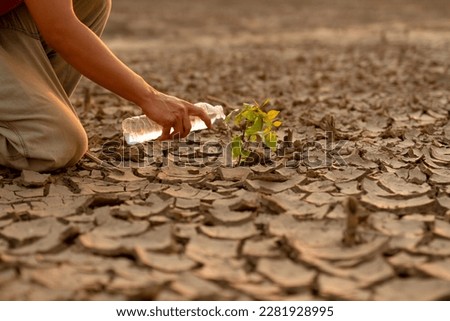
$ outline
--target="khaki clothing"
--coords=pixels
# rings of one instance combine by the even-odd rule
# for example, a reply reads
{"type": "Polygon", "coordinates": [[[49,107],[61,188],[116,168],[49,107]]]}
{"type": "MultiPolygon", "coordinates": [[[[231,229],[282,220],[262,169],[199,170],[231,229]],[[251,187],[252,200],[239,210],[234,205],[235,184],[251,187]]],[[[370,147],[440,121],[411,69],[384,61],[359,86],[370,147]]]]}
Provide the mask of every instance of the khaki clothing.
{"type": "MultiPolygon", "coordinates": [[[[76,164],[87,150],[87,136],[69,99],[80,79],[81,75],[47,45],[40,35],[38,30],[25,5],[21,6],[0,17],[0,165],[21,169],[28,169],[38,171],[48,171],[76,164]]],[[[74,10],[80,20],[98,35],[101,35],[109,15],[111,4],[110,0],[73,0],[74,10]]]]}

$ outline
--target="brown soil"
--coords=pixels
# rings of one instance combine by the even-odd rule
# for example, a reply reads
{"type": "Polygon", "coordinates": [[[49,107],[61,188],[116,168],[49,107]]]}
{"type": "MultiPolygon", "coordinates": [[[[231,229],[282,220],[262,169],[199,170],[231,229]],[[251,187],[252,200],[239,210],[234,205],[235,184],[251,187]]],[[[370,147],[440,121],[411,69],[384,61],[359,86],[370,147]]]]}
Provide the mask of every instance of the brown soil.
{"type": "Polygon", "coordinates": [[[302,300],[325,299],[352,300],[433,300],[450,298],[450,84],[449,63],[450,42],[449,1],[389,0],[227,1],[222,0],[134,1],[116,0],[105,39],[115,53],[157,89],[190,100],[223,104],[228,112],[246,102],[271,98],[270,108],[280,109],[283,125],[279,133],[281,139],[292,129],[294,141],[281,143],[270,164],[228,168],[226,159],[209,151],[206,164],[204,144],[212,141],[227,144],[231,135],[223,124],[181,142],[160,145],[151,143],[132,148],[123,144],[120,123],[126,117],[139,114],[138,108],[84,79],[73,99],[90,139],[90,152],[105,164],[86,158],[72,168],[47,175],[1,169],[0,210],[0,300],[117,300],[140,299],[171,300],[302,300]],[[106,164],[119,167],[123,175],[106,164]]]}

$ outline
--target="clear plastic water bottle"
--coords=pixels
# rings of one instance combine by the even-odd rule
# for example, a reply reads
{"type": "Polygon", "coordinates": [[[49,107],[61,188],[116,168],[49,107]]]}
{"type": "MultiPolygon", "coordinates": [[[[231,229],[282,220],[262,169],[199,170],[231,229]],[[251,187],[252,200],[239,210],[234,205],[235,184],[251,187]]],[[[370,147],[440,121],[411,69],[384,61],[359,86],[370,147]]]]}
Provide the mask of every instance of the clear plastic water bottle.
{"type": "MultiPolygon", "coordinates": [[[[162,134],[162,127],[158,124],[150,119],[145,115],[144,115],[127,118],[122,122],[122,128],[124,137],[127,144],[132,145],[156,139],[162,134]]],[[[199,107],[207,113],[213,124],[218,119],[225,119],[225,117],[222,106],[218,105],[214,106],[210,104],[201,102],[195,104],[195,106],[199,107]]],[[[191,124],[191,132],[208,128],[200,118],[190,116],[191,124]]]]}

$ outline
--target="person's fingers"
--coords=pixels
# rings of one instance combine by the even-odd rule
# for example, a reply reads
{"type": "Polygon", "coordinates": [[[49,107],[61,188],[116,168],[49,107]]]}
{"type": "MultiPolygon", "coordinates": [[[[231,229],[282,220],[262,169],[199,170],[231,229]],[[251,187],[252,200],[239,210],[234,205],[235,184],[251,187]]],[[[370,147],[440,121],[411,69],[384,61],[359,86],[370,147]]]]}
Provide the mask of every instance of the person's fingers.
{"type": "Polygon", "coordinates": [[[179,134],[181,134],[181,138],[183,138],[187,136],[190,133],[191,129],[191,122],[188,114],[187,111],[182,119],[183,131],[183,132],[179,134]]]}
{"type": "Polygon", "coordinates": [[[202,109],[188,102],[179,100],[172,105],[167,105],[165,115],[163,112],[161,115],[163,119],[166,119],[159,124],[164,123],[162,133],[158,140],[169,140],[179,138],[184,138],[190,133],[192,125],[191,124],[190,116],[199,117],[205,124],[208,128],[212,127],[211,121],[206,112],[202,109]]]}
{"type": "Polygon", "coordinates": [[[170,140],[171,138],[171,136],[170,132],[172,127],[170,126],[167,126],[163,127],[161,136],[156,140],[160,140],[158,141],[170,140]]]}
{"type": "Polygon", "coordinates": [[[177,118],[176,122],[173,127],[174,129],[172,133],[170,135],[171,139],[173,139],[180,138],[183,132],[183,122],[181,117],[179,118],[177,118]]]}
{"type": "Polygon", "coordinates": [[[202,109],[194,105],[189,105],[188,110],[188,114],[191,116],[195,116],[200,118],[205,124],[208,128],[211,128],[212,126],[211,121],[206,112],[202,109]]]}

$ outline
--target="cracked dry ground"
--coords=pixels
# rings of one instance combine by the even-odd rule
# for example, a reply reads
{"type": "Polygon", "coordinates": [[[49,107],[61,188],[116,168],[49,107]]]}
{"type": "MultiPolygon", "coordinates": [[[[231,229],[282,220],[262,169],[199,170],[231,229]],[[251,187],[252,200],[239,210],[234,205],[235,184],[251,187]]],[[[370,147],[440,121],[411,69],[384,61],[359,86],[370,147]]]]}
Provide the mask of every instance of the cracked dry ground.
{"type": "MultiPolygon", "coordinates": [[[[176,40],[164,42],[164,35],[154,40],[109,40],[118,54],[157,88],[193,101],[223,102],[228,112],[244,102],[272,97],[271,107],[280,109],[284,123],[279,138],[292,129],[292,143],[282,142],[272,164],[230,168],[215,148],[203,149],[205,142],[229,142],[229,134],[223,125],[169,146],[148,144],[132,148],[123,145],[120,129],[121,119],[139,113],[135,107],[84,80],[73,101],[89,134],[91,152],[102,160],[123,168],[124,176],[86,158],[72,168],[47,175],[1,169],[0,210],[0,300],[116,300],[139,299],[172,300],[302,300],[323,299],[356,300],[427,300],[450,299],[450,129],[449,26],[363,26],[358,29],[297,31],[289,29],[289,23],[298,23],[285,7],[273,5],[263,10],[286,10],[282,25],[276,15],[265,20],[274,34],[258,34],[260,18],[257,12],[233,32],[234,23],[218,25],[208,37],[196,37],[198,30],[169,28],[178,19],[152,20],[155,30],[169,30],[167,36],[176,40]]],[[[115,21],[113,12],[111,30],[121,27],[119,14],[115,21]]],[[[220,10],[211,12],[212,21],[217,21],[220,10]]],[[[204,2],[212,7],[222,1],[204,2]]]]}

